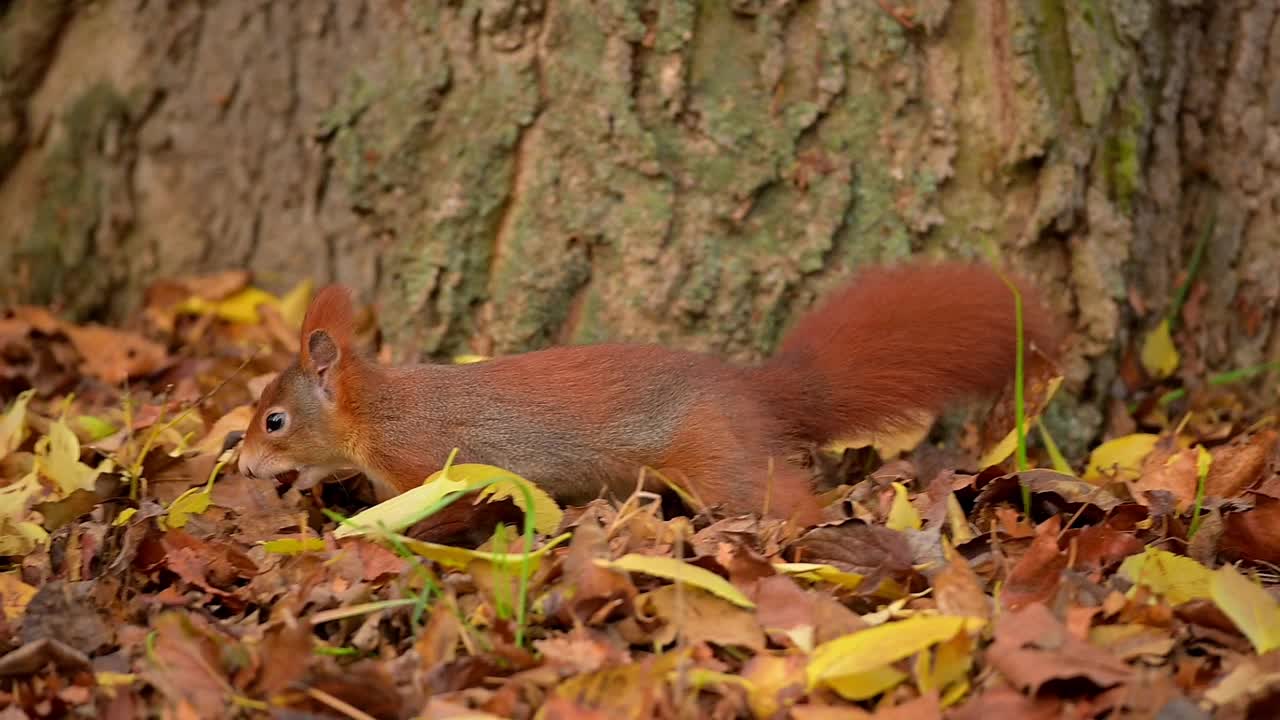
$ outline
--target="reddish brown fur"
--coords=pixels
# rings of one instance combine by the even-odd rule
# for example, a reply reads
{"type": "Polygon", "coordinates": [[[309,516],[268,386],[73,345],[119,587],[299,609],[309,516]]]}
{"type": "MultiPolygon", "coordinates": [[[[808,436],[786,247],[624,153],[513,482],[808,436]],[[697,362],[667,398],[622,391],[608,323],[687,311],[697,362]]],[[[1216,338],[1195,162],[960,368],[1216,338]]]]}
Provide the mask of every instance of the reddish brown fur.
{"type": "MultiPolygon", "coordinates": [[[[241,452],[245,474],[265,476],[303,467],[312,476],[349,466],[368,473],[384,497],[405,491],[439,468],[453,448],[460,448],[459,461],[499,465],[537,482],[563,502],[579,503],[604,493],[625,496],[635,488],[642,467],[654,468],[685,485],[705,503],[733,512],[760,512],[812,522],[821,515],[804,470],[789,461],[808,443],[823,442],[859,430],[887,429],[967,395],[997,391],[1011,378],[1014,356],[1012,293],[990,268],[964,264],[914,265],[866,272],[801,319],[784,340],[778,355],[760,367],[742,368],[708,356],[645,345],[609,344],[555,348],[463,366],[382,367],[351,352],[351,297],[344,289],[327,288],[317,295],[304,324],[300,360],[265,391],[241,452]],[[317,368],[308,353],[308,337],[325,332],[341,348],[333,368],[317,368]],[[286,431],[266,433],[263,418],[283,408],[292,420],[286,431]]],[[[1056,349],[1056,332],[1042,306],[1024,290],[1027,337],[1049,353],[1056,349]]]]}
{"type": "MultiPolygon", "coordinates": [[[[1013,378],[1015,366],[1015,299],[1009,287],[996,271],[984,266],[957,262],[941,264],[912,264],[864,272],[819,303],[786,334],[776,355],[756,372],[760,388],[768,394],[772,407],[794,436],[809,442],[823,443],[854,432],[889,430],[914,421],[917,411],[935,413],[962,397],[997,393],[1013,378]]],[[[1058,351],[1058,327],[1039,299],[1024,283],[1017,282],[1023,303],[1024,339],[1051,356],[1058,351]]]]}

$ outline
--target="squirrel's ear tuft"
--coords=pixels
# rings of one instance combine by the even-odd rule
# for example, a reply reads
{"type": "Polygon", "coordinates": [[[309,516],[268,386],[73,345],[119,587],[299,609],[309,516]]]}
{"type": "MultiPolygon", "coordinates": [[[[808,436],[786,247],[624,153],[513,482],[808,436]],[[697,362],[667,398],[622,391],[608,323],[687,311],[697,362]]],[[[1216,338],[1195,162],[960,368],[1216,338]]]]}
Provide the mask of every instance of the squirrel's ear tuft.
{"type": "Polygon", "coordinates": [[[342,285],[329,285],[320,290],[313,299],[304,318],[301,336],[301,365],[317,372],[321,363],[327,368],[333,365],[342,353],[348,352],[352,343],[354,315],[351,291],[342,285]],[[323,339],[318,339],[317,333],[324,335],[323,339]]]}
{"type": "Polygon", "coordinates": [[[327,392],[332,395],[334,380],[334,372],[340,360],[343,351],[326,329],[315,329],[306,338],[305,367],[316,375],[327,392]]]}

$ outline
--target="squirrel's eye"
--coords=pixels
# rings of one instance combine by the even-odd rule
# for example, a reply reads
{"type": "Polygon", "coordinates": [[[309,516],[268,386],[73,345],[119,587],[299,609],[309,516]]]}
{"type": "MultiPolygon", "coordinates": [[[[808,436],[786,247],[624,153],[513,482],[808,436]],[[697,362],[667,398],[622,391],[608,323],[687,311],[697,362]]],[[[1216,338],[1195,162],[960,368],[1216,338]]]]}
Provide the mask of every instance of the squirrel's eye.
{"type": "Polygon", "coordinates": [[[280,431],[284,427],[286,420],[286,414],[282,412],[272,412],[265,417],[264,426],[268,433],[272,433],[280,431]]]}

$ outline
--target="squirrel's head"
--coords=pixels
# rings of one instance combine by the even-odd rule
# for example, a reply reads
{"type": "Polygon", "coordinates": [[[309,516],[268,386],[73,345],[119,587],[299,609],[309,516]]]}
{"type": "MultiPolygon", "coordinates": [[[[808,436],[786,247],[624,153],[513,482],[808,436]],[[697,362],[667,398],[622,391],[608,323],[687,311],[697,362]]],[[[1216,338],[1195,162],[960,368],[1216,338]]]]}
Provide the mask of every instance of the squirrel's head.
{"type": "Polygon", "coordinates": [[[310,304],[303,323],[299,355],[293,363],[264,388],[240,449],[239,470],[248,478],[276,478],[291,471],[299,471],[295,487],[306,489],[351,464],[343,451],[341,439],[344,435],[341,409],[344,379],[357,359],[352,355],[353,313],[350,291],[343,286],[331,285],[321,290],[310,304]]]}

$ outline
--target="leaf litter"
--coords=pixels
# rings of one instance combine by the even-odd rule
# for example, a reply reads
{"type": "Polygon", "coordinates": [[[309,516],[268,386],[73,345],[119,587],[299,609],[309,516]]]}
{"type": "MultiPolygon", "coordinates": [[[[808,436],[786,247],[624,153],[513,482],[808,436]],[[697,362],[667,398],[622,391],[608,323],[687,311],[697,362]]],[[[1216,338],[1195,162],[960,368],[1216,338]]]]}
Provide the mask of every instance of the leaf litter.
{"type": "Polygon", "coordinates": [[[1043,357],[1032,356],[1026,397],[1033,470],[1015,471],[1012,400],[1005,396],[957,447],[910,446],[924,436],[821,449],[812,458],[816,484],[838,518],[808,529],[759,517],[674,516],[649,495],[563,508],[530,483],[498,467],[452,463],[416,490],[377,506],[361,477],[304,493],[245,478],[234,469],[238,441],[261,387],[290,362],[311,283],[275,297],[238,272],[161,281],[148,291],[138,324],[127,329],[75,325],[42,308],[16,307],[0,312],[0,687],[4,718],[93,717],[602,718],[606,717],[825,718],[1238,718],[1275,716],[1280,699],[1280,454],[1270,411],[1242,388],[1193,381],[1164,332],[1145,339],[1123,413],[1113,405],[1109,434],[1083,458],[1063,457],[1041,419],[1062,378],[1043,357]]]}

